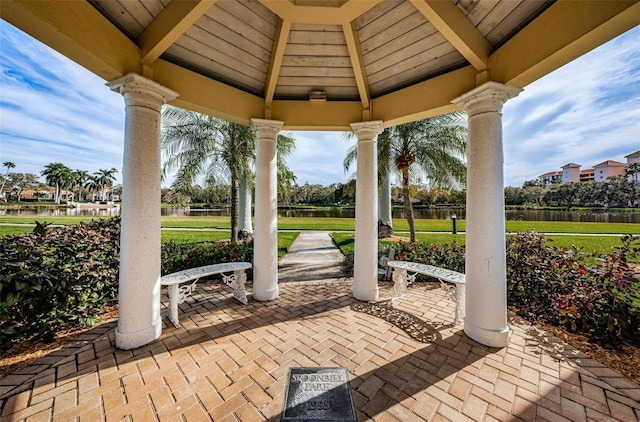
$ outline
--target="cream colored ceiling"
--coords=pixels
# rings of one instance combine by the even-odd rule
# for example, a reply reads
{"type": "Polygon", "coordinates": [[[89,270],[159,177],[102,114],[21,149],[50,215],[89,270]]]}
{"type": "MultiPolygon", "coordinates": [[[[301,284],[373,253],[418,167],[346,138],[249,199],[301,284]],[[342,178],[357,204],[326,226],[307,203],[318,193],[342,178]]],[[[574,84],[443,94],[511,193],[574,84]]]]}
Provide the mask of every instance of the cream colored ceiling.
{"type": "Polygon", "coordinates": [[[640,4],[634,1],[457,0],[126,0],[52,1],[3,1],[0,5],[1,17],[71,58],[108,81],[130,71],[140,73],[180,93],[174,104],[243,123],[255,117],[283,120],[287,129],[346,129],[352,121],[382,120],[386,126],[453,110],[450,100],[489,80],[522,87],[640,23],[640,4]],[[324,91],[326,101],[309,101],[311,91],[324,91]]]}

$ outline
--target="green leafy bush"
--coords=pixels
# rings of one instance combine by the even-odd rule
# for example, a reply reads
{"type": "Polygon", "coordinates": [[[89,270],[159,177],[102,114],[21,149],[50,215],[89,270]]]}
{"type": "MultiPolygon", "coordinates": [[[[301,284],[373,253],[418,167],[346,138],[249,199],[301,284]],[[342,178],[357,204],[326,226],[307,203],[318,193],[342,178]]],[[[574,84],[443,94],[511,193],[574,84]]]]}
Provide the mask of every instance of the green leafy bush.
{"type": "Polygon", "coordinates": [[[509,303],[518,308],[518,314],[530,320],[539,319],[572,332],[583,332],[589,334],[591,339],[609,347],[618,347],[622,338],[640,345],[640,282],[628,265],[628,257],[633,256],[638,252],[639,237],[623,236],[621,246],[608,255],[596,256],[596,264],[587,266],[586,261],[589,256],[576,248],[559,248],[546,245],[543,235],[530,232],[518,234],[507,241],[507,271],[509,303]]]}
{"type": "Polygon", "coordinates": [[[253,262],[253,241],[248,242],[240,242],[235,244],[228,242],[177,243],[173,242],[165,243],[162,247],[162,275],[171,273],[191,268],[225,262],[253,262]]]}
{"type": "Polygon", "coordinates": [[[117,298],[120,225],[117,218],[73,226],[53,227],[38,223],[33,233],[0,237],[0,350],[10,348],[15,340],[32,338],[47,341],[53,340],[55,331],[62,326],[73,324],[92,325],[97,319],[96,315],[103,310],[105,305],[117,298]]]}

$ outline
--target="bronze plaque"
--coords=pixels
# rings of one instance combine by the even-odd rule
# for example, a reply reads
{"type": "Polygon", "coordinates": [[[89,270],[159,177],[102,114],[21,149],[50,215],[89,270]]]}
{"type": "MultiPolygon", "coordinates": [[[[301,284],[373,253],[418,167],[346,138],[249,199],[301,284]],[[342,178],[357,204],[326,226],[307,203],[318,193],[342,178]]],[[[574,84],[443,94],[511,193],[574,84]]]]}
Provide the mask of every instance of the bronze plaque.
{"type": "Polygon", "coordinates": [[[297,367],[289,369],[289,374],[287,379],[284,409],[281,419],[282,422],[309,422],[313,421],[322,422],[332,421],[337,422],[357,422],[356,414],[352,396],[348,372],[345,367],[321,368],[306,368],[297,367]]]}

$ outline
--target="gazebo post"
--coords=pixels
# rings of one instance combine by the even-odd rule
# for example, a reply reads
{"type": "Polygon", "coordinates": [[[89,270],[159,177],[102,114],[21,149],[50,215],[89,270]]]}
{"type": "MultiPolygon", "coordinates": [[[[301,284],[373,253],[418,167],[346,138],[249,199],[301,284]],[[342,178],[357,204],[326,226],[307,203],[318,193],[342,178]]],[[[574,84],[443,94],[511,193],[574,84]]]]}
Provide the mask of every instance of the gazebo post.
{"type": "Polygon", "coordinates": [[[358,136],[357,151],[356,203],[355,212],[355,245],[353,297],[365,301],[377,300],[379,294],[377,274],[378,250],[378,188],[377,179],[378,170],[377,161],[377,136],[383,129],[383,123],[379,121],[351,123],[352,130],[358,136]]]}
{"type": "Polygon", "coordinates": [[[123,349],[132,349],[149,343],[161,335],[162,325],[160,314],[160,286],[159,282],[161,266],[160,247],[161,222],[160,217],[161,196],[160,161],[160,126],[162,105],[178,96],[175,92],[138,74],[130,73],[107,84],[110,89],[124,95],[126,113],[123,161],[123,184],[121,216],[120,263],[118,305],[118,326],[116,330],[116,347],[123,349]]]}
{"type": "Polygon", "coordinates": [[[504,347],[508,344],[506,269],[505,225],[504,208],[504,193],[502,125],[502,105],[509,99],[518,95],[521,89],[494,82],[488,82],[453,100],[453,103],[462,107],[467,111],[469,138],[467,150],[466,260],[465,264],[466,282],[466,305],[464,331],[471,338],[485,345],[493,347],[504,347]]]}
{"type": "Polygon", "coordinates": [[[266,301],[276,299],[279,293],[278,284],[277,225],[277,166],[276,137],[284,122],[261,119],[251,119],[251,125],[257,136],[256,171],[255,200],[254,258],[253,285],[253,298],[260,301],[266,301]]]}

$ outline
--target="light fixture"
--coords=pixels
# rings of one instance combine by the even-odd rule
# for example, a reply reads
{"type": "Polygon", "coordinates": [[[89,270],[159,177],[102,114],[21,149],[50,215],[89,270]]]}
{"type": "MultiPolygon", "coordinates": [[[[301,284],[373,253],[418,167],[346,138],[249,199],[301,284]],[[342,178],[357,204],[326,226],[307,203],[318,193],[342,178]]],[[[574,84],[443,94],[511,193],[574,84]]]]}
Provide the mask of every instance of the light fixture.
{"type": "Polygon", "coordinates": [[[323,90],[311,90],[309,93],[309,101],[326,101],[327,99],[326,92],[323,90]]]}

